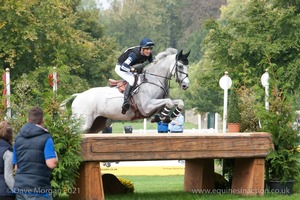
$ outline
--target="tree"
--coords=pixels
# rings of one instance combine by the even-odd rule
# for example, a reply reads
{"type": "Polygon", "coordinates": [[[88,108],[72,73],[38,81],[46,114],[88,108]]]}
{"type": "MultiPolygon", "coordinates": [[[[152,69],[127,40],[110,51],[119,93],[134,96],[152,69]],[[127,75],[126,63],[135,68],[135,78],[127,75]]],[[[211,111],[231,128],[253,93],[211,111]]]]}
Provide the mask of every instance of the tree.
{"type": "MultiPolygon", "coordinates": [[[[260,87],[260,77],[267,68],[274,73],[272,79],[279,80],[278,87],[287,91],[291,94],[299,93],[299,72],[300,68],[296,67],[299,63],[299,38],[298,29],[300,21],[298,17],[299,13],[298,8],[300,4],[293,1],[273,1],[263,0],[265,1],[246,0],[241,3],[241,1],[231,0],[226,7],[222,7],[222,16],[218,21],[212,20],[207,23],[206,27],[209,31],[204,41],[204,54],[201,67],[208,70],[206,73],[210,75],[210,79],[217,80],[221,77],[221,73],[228,71],[234,83],[238,83],[242,86],[248,88],[255,86],[260,87]]],[[[207,87],[214,88],[215,82],[211,84],[207,84],[207,87]]],[[[202,73],[198,73],[197,79],[202,78],[202,73]]],[[[220,108],[223,105],[219,104],[220,108]]]]}
{"type": "Polygon", "coordinates": [[[185,96],[185,103],[187,107],[195,108],[197,112],[201,113],[204,112],[220,112],[220,105],[222,105],[223,99],[222,90],[218,83],[220,79],[218,78],[222,76],[222,72],[215,72],[220,76],[212,75],[213,72],[205,65],[201,62],[191,65],[189,71],[190,78],[191,82],[190,88],[186,91],[185,96]]]}
{"type": "Polygon", "coordinates": [[[119,49],[123,50],[131,46],[137,45],[142,38],[147,37],[151,38],[156,43],[155,50],[157,53],[164,50],[169,47],[176,47],[179,39],[182,33],[180,16],[181,1],[177,0],[170,0],[164,1],[156,0],[150,1],[134,0],[123,0],[111,2],[112,8],[104,11],[103,22],[106,26],[108,34],[116,38],[119,45],[119,49]]]}
{"type": "MultiPolygon", "coordinates": [[[[219,18],[220,14],[221,14],[220,9],[221,5],[226,5],[226,0],[216,0],[212,1],[206,0],[182,0],[181,5],[181,11],[180,18],[182,22],[182,29],[183,33],[178,42],[180,46],[184,46],[199,45],[195,48],[191,49],[193,53],[193,51],[197,52],[202,44],[198,42],[199,38],[195,38],[195,34],[196,35],[202,34],[204,29],[202,28],[206,20],[219,18]]],[[[199,61],[199,59],[194,61],[199,61]]]]}
{"type": "Polygon", "coordinates": [[[60,1],[52,0],[39,1],[35,0],[29,1],[15,0],[17,1],[0,1],[0,19],[1,23],[0,28],[0,64],[5,68],[10,68],[14,70],[12,74],[12,79],[16,79],[24,73],[27,73],[41,66],[54,66],[59,67],[63,65],[68,65],[71,69],[71,73],[85,78],[93,85],[99,84],[98,78],[102,68],[107,78],[111,73],[110,66],[102,66],[101,63],[111,63],[113,52],[115,45],[114,41],[107,37],[104,37],[102,28],[97,21],[98,12],[90,11],[76,11],[79,1],[58,0],[60,1]],[[79,18],[84,16],[86,18],[79,18]]]}

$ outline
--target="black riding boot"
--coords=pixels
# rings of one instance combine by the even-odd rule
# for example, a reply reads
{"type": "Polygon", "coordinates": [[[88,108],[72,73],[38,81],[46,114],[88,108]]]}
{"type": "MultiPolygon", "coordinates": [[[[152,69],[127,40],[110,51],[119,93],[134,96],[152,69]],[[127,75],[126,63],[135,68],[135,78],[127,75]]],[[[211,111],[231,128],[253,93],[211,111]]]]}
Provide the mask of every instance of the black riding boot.
{"type": "Polygon", "coordinates": [[[126,112],[129,108],[130,107],[130,103],[129,100],[131,91],[133,88],[134,87],[128,84],[127,85],[124,92],[124,102],[122,108],[122,114],[126,114],[126,112]]]}

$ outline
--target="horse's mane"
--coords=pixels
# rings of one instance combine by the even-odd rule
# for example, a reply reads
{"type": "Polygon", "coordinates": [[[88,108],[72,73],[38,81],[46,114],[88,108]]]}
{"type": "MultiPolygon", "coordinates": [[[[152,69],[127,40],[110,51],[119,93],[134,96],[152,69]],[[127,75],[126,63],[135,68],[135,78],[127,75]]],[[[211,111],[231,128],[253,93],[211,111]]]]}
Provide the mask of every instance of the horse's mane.
{"type": "Polygon", "coordinates": [[[169,55],[176,54],[178,53],[177,49],[172,48],[168,48],[163,52],[158,53],[155,57],[155,60],[153,61],[157,61],[163,58],[164,58],[169,55]]]}

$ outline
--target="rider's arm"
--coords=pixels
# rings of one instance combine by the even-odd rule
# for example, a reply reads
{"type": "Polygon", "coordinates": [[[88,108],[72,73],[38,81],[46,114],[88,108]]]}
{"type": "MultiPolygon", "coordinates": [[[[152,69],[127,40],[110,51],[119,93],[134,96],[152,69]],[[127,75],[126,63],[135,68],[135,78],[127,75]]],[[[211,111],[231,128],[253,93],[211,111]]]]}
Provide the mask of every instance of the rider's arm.
{"type": "Polygon", "coordinates": [[[123,63],[120,68],[122,71],[130,72],[130,64],[135,61],[136,57],[136,56],[133,52],[131,53],[130,53],[128,57],[123,63]]]}
{"type": "Polygon", "coordinates": [[[58,162],[58,157],[56,151],[55,153],[54,144],[52,138],[48,138],[45,144],[44,151],[44,155],[46,164],[48,168],[53,169],[57,166],[58,162]]]}
{"type": "Polygon", "coordinates": [[[178,125],[181,126],[184,124],[184,119],[183,115],[180,115],[178,121],[178,125]]]}

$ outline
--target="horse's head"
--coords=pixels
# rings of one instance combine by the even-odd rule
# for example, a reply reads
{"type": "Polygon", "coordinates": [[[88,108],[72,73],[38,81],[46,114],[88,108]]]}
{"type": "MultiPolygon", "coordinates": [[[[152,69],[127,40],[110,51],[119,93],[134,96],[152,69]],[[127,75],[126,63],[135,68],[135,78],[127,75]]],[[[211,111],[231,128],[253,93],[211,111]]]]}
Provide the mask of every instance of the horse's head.
{"type": "Polygon", "coordinates": [[[173,71],[174,75],[176,79],[176,81],[179,85],[181,89],[185,90],[189,87],[188,70],[188,63],[189,65],[188,57],[190,53],[190,51],[184,55],[182,49],[176,56],[176,62],[173,71]]]}

